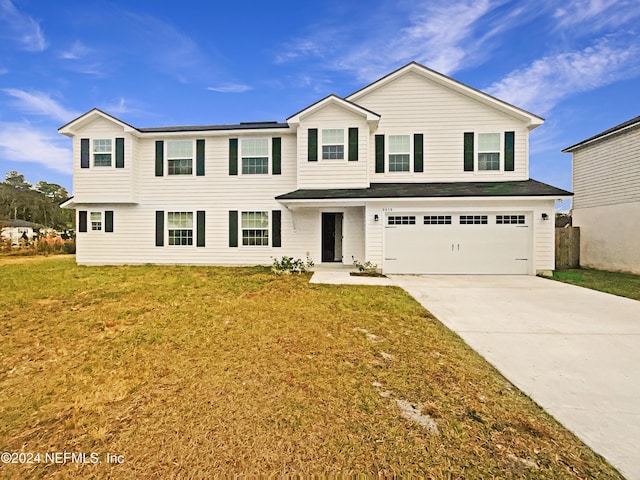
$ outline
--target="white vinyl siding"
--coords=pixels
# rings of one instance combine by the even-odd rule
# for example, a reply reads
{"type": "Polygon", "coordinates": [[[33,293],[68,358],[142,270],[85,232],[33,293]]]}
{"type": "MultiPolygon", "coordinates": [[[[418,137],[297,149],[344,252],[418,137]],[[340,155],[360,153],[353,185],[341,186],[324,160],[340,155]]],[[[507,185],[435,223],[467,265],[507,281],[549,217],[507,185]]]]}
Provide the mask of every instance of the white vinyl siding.
{"type": "Polygon", "coordinates": [[[573,152],[573,209],[640,202],[640,127],[621,134],[578,149],[573,152]]]}
{"type": "Polygon", "coordinates": [[[309,115],[302,120],[297,130],[297,151],[298,159],[297,188],[364,188],[368,186],[368,157],[373,154],[373,147],[369,148],[369,126],[364,118],[338,105],[330,104],[309,115]],[[344,126],[344,160],[322,160],[322,130],[328,130],[335,129],[337,125],[344,126]],[[316,128],[318,132],[318,162],[308,162],[308,128],[316,128]],[[348,161],[348,128],[358,128],[358,161],[348,161]]]}
{"type": "Polygon", "coordinates": [[[138,191],[134,187],[136,167],[134,157],[137,153],[134,146],[136,143],[135,138],[124,132],[123,128],[104,118],[98,118],[83,127],[73,139],[73,199],[79,203],[134,202],[138,191]],[[111,167],[94,167],[94,140],[100,140],[111,139],[111,167]],[[80,168],[80,145],[82,137],[90,139],[90,168],[80,168]],[[115,168],[115,138],[124,138],[124,149],[125,157],[124,168],[115,168]]]}
{"type": "MultiPolygon", "coordinates": [[[[369,141],[371,147],[369,153],[369,173],[371,182],[397,182],[398,172],[375,173],[374,135],[383,132],[386,136],[416,133],[424,133],[424,174],[402,176],[402,182],[443,182],[468,181],[525,180],[529,178],[528,165],[528,146],[529,130],[524,122],[415,74],[409,73],[359,98],[356,104],[382,115],[377,130],[372,132],[369,141]],[[489,173],[476,170],[465,173],[463,165],[464,132],[491,132],[515,131],[515,170],[489,173]]],[[[477,160],[477,138],[474,153],[477,160]]]]}

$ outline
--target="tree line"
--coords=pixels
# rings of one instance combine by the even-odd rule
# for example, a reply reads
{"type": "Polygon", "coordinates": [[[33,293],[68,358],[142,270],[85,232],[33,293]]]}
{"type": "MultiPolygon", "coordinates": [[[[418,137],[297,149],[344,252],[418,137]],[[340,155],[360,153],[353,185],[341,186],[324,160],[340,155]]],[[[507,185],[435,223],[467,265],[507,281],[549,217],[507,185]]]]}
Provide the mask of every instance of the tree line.
{"type": "Polygon", "coordinates": [[[7,173],[4,180],[0,185],[0,224],[4,220],[12,220],[16,219],[28,221],[59,230],[67,229],[71,227],[73,219],[73,211],[59,208],[59,204],[69,198],[69,194],[65,188],[56,184],[40,181],[33,186],[25,180],[24,175],[14,170],[7,173]]]}

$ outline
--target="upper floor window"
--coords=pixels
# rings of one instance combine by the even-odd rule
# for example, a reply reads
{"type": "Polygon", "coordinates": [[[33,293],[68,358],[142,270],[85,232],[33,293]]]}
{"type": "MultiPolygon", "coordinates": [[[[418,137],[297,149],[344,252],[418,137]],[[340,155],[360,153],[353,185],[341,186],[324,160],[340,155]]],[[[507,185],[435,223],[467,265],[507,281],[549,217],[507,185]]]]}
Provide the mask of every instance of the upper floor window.
{"type": "Polygon", "coordinates": [[[242,170],[242,174],[269,174],[269,139],[241,139],[240,146],[241,153],[240,151],[242,170]]]}
{"type": "Polygon", "coordinates": [[[501,143],[500,139],[501,135],[498,133],[478,133],[478,171],[489,171],[500,170],[500,157],[501,143]]]}
{"type": "Polygon", "coordinates": [[[192,175],[193,171],[193,142],[190,140],[179,140],[175,141],[167,141],[167,157],[168,175],[192,175]]]}
{"type": "Polygon", "coordinates": [[[410,172],[410,135],[389,135],[389,172],[410,172]]]}
{"type": "Polygon", "coordinates": [[[344,129],[322,129],[322,159],[345,159],[344,154],[345,140],[344,129]]]}
{"type": "Polygon", "coordinates": [[[112,164],[112,139],[94,139],[93,142],[93,150],[94,166],[105,166],[110,167],[112,164]]]}

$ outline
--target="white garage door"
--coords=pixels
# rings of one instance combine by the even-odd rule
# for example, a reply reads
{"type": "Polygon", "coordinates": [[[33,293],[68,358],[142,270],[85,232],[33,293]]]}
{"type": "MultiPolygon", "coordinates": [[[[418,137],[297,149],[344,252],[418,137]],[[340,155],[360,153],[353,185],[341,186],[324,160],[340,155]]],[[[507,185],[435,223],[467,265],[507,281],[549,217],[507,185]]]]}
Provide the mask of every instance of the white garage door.
{"type": "Polygon", "coordinates": [[[467,213],[444,214],[416,213],[388,214],[385,219],[385,229],[384,246],[385,252],[384,273],[430,274],[529,274],[531,243],[530,215],[523,213],[495,213],[471,212],[467,213]]]}

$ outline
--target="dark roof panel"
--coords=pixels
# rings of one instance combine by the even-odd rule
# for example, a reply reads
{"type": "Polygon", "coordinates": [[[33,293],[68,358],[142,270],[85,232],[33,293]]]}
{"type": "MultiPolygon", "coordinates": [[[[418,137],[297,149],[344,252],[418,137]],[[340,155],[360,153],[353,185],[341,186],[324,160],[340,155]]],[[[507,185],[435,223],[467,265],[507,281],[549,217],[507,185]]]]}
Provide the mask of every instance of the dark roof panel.
{"type": "Polygon", "coordinates": [[[640,124],[640,115],[632,119],[615,126],[600,133],[562,150],[562,152],[569,152],[574,149],[583,145],[594,141],[602,137],[607,136],[616,132],[632,126],[636,124],[640,124]]]}
{"type": "Polygon", "coordinates": [[[484,182],[417,183],[372,183],[369,188],[333,189],[301,189],[276,197],[277,200],[312,200],[335,199],[364,199],[387,198],[426,198],[449,197],[497,197],[520,196],[571,196],[573,193],[530,179],[523,181],[484,182]]]}
{"type": "Polygon", "coordinates": [[[180,132],[209,131],[239,130],[246,129],[264,129],[289,128],[288,123],[270,122],[242,122],[238,124],[210,125],[186,126],[172,126],[143,128],[137,128],[141,132],[147,133],[180,132]]]}

